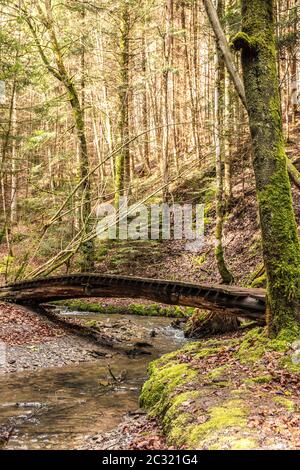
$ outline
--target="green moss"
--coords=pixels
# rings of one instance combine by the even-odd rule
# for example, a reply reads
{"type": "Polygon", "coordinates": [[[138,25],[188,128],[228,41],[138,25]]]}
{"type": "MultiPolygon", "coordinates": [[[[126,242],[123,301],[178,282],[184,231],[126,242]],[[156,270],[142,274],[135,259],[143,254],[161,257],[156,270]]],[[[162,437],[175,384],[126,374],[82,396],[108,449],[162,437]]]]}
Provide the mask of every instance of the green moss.
{"type": "Polygon", "coordinates": [[[205,423],[188,428],[189,441],[193,446],[197,446],[205,439],[210,439],[219,432],[224,431],[234,427],[241,428],[246,427],[246,421],[247,411],[242,401],[240,400],[229,400],[221,406],[213,407],[209,410],[209,419],[205,423]]]}
{"type": "MultiPolygon", "coordinates": [[[[152,363],[149,368],[150,377],[144,385],[141,395],[141,405],[148,411],[150,415],[158,418],[161,424],[170,444],[186,447],[190,449],[230,449],[235,450],[260,448],[256,440],[256,431],[250,432],[247,428],[247,418],[250,408],[245,401],[245,389],[242,383],[240,389],[235,389],[229,381],[231,370],[231,364],[226,364],[214,368],[205,374],[197,364],[196,368],[193,361],[211,355],[233,344],[239,346],[238,351],[231,353],[243,361],[257,362],[266,352],[273,351],[283,352],[282,357],[287,360],[285,353],[289,350],[290,344],[285,339],[268,339],[264,328],[257,328],[247,332],[243,338],[210,340],[186,344],[181,350],[170,353],[152,363]],[[224,393],[213,395],[219,387],[225,387],[224,393]]],[[[273,379],[270,374],[262,374],[245,381],[257,389],[258,384],[270,383],[273,379]]],[[[274,401],[291,411],[294,407],[293,401],[280,397],[274,401]]],[[[249,392],[246,391],[247,401],[249,392]]]]}
{"type": "Polygon", "coordinates": [[[261,384],[265,384],[271,382],[273,379],[274,378],[270,375],[261,375],[263,376],[258,376],[253,378],[252,381],[255,383],[261,384]]]}
{"type": "Polygon", "coordinates": [[[212,381],[216,381],[221,378],[223,377],[225,372],[228,371],[229,367],[228,365],[226,365],[219,367],[215,368],[208,373],[206,377],[210,380],[212,381]]]}
{"type": "Polygon", "coordinates": [[[109,251],[109,250],[106,244],[103,243],[103,244],[98,247],[97,248],[95,255],[95,259],[98,261],[100,261],[108,255],[109,251]]]}
{"type": "Polygon", "coordinates": [[[262,288],[266,286],[267,278],[266,273],[263,274],[263,275],[255,279],[251,284],[251,288],[262,288]]]}
{"type": "Polygon", "coordinates": [[[212,348],[216,348],[221,349],[225,347],[233,347],[239,344],[241,340],[238,338],[225,338],[225,340],[222,336],[220,339],[210,339],[206,341],[201,343],[203,346],[212,348]]]}
{"type": "Polygon", "coordinates": [[[250,379],[246,379],[245,382],[245,383],[249,385],[258,384],[265,384],[271,382],[273,379],[274,378],[270,375],[260,375],[262,376],[257,376],[250,379]]]}
{"type": "Polygon", "coordinates": [[[91,321],[86,321],[85,324],[87,327],[92,328],[97,328],[97,322],[94,320],[89,320],[91,321]]]}
{"type": "Polygon", "coordinates": [[[231,450],[253,450],[259,448],[259,445],[257,441],[253,439],[247,438],[242,438],[237,440],[232,443],[231,450]]]}
{"type": "Polygon", "coordinates": [[[165,430],[166,434],[167,432],[168,438],[168,442],[175,443],[179,446],[183,445],[186,441],[185,437],[185,433],[182,431],[191,423],[192,417],[189,413],[185,413],[181,411],[178,411],[179,415],[178,413],[174,418],[168,432],[166,427],[165,430]]]}
{"type": "Polygon", "coordinates": [[[58,304],[65,306],[69,309],[81,312],[89,312],[103,314],[130,314],[142,316],[157,316],[173,318],[184,318],[188,317],[194,313],[195,308],[182,308],[177,306],[163,307],[156,304],[151,305],[133,304],[126,306],[104,306],[99,303],[91,303],[80,300],[74,300],[70,301],[63,301],[58,304]]]}
{"type": "Polygon", "coordinates": [[[197,407],[197,401],[202,397],[202,390],[195,390],[195,382],[197,379],[197,373],[186,364],[177,364],[171,361],[162,366],[160,362],[156,361],[150,365],[150,378],[144,385],[141,396],[141,405],[147,409],[150,415],[159,417],[164,429],[168,436],[169,441],[177,445],[187,445],[194,449],[203,444],[203,440],[217,439],[218,433],[235,427],[242,428],[246,425],[246,419],[247,411],[241,400],[228,400],[220,406],[211,407],[207,412],[207,419],[203,424],[198,424],[194,411],[194,403],[197,407]],[[186,387],[193,387],[193,390],[186,390],[186,387]]]}
{"type": "Polygon", "coordinates": [[[163,426],[166,432],[168,432],[168,438],[171,442],[175,442],[179,445],[183,443],[184,439],[182,430],[189,424],[190,424],[193,418],[189,412],[184,412],[185,405],[189,406],[191,402],[195,401],[200,395],[200,392],[196,391],[189,391],[180,394],[173,398],[172,403],[165,415],[162,421],[163,426]]]}
{"type": "Polygon", "coordinates": [[[295,410],[295,405],[293,401],[284,397],[280,397],[280,396],[273,398],[273,400],[276,403],[280,405],[290,412],[296,411],[295,410]]]}
{"type": "Polygon", "coordinates": [[[184,345],[181,349],[168,354],[164,355],[156,361],[158,365],[166,364],[172,361],[180,361],[181,356],[190,356],[199,359],[210,356],[216,354],[219,348],[219,344],[213,344],[209,347],[209,342],[198,342],[190,342],[184,345]]]}
{"type": "Polygon", "coordinates": [[[140,399],[141,406],[142,406],[148,410],[151,416],[163,417],[168,408],[172,405],[171,396],[175,391],[179,392],[182,387],[188,383],[192,382],[196,379],[197,375],[196,371],[191,369],[187,364],[181,364],[169,363],[161,367],[157,367],[156,361],[150,365],[150,377],[143,387],[140,399]]]}
{"type": "Polygon", "coordinates": [[[238,32],[232,39],[230,43],[230,47],[237,51],[241,49],[246,48],[255,49],[258,45],[259,43],[257,39],[249,36],[249,35],[244,32],[238,32]]]}
{"type": "Polygon", "coordinates": [[[218,349],[216,348],[203,348],[196,354],[196,358],[200,359],[206,357],[211,356],[217,353],[218,349]]]}
{"type": "Polygon", "coordinates": [[[257,361],[263,357],[266,352],[271,351],[284,352],[288,350],[291,344],[286,340],[286,337],[283,338],[279,337],[276,339],[272,339],[268,338],[264,329],[260,328],[256,328],[249,331],[244,337],[242,341],[236,354],[241,363],[253,363],[257,361]]]}
{"type": "Polygon", "coordinates": [[[284,357],[280,362],[281,367],[293,374],[300,374],[300,364],[294,364],[291,357],[284,357]]]}
{"type": "MultiPolygon", "coordinates": [[[[195,412],[199,402],[205,392],[198,385],[198,371],[192,368],[186,363],[179,363],[180,359],[189,355],[196,357],[212,354],[219,348],[219,341],[216,348],[201,347],[201,343],[190,343],[180,350],[169,354],[150,364],[149,369],[150,376],[143,388],[140,399],[141,406],[148,410],[150,415],[158,417],[170,442],[179,445],[186,445],[190,448],[196,448],[205,441],[218,440],[219,434],[226,430],[237,427],[242,429],[246,423],[247,410],[242,401],[238,399],[227,400],[219,406],[210,407],[205,413],[206,421],[199,425],[199,413],[195,412]]],[[[217,380],[228,369],[227,365],[213,369],[207,376],[212,380],[217,380]]],[[[230,387],[228,381],[220,381],[216,386],[230,387]]],[[[205,347],[210,342],[204,342],[205,347]]]]}
{"type": "Polygon", "coordinates": [[[295,340],[300,339],[300,328],[299,326],[294,324],[293,327],[289,328],[282,328],[279,333],[277,337],[277,341],[280,342],[280,341],[284,343],[293,343],[295,340]]]}
{"type": "Polygon", "coordinates": [[[195,258],[195,261],[196,265],[201,266],[205,263],[206,259],[206,254],[204,254],[200,256],[195,258]]]}
{"type": "Polygon", "coordinates": [[[236,354],[239,360],[243,363],[251,362],[255,362],[263,356],[266,350],[265,347],[268,339],[262,335],[262,328],[256,328],[249,331],[245,336],[236,354]]]}
{"type": "MultiPolygon", "coordinates": [[[[178,362],[180,361],[180,357],[179,354],[183,351],[181,350],[179,351],[175,351],[164,355],[155,361],[155,366],[159,367],[163,367],[162,366],[172,362],[178,362]]],[[[150,365],[148,366],[148,370],[151,374],[152,370],[152,363],[150,363],[150,365]]]]}

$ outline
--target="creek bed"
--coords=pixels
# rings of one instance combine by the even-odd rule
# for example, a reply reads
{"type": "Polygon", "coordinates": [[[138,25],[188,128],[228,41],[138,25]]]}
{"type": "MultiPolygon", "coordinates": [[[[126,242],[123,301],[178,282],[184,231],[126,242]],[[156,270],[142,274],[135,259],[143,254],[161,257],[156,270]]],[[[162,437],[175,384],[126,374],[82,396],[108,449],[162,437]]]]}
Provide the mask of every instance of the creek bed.
{"type": "Polygon", "coordinates": [[[111,430],[121,423],[125,413],[134,412],[138,409],[138,398],[141,387],[145,379],[149,362],[180,347],[184,340],[182,332],[170,326],[171,319],[156,317],[142,317],[130,315],[116,315],[88,314],[68,311],[67,316],[84,318],[88,321],[101,321],[112,328],[122,322],[132,324],[132,330],[143,332],[142,338],[153,346],[146,350],[152,354],[131,356],[115,354],[110,357],[101,357],[95,362],[86,362],[81,364],[41,370],[8,374],[0,377],[0,425],[11,421],[13,429],[5,449],[74,449],[81,446],[86,437],[111,430]],[[125,377],[120,383],[113,383],[108,373],[108,365],[116,377],[125,377]],[[156,336],[152,337],[151,332],[155,330],[156,336]]]}

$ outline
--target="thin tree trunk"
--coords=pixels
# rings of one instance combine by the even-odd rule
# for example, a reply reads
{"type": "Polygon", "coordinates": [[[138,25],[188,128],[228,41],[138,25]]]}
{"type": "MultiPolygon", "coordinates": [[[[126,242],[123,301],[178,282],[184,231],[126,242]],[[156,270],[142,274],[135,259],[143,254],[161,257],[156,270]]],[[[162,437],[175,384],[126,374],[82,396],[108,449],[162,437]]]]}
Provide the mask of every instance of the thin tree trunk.
{"type": "Polygon", "coordinates": [[[233,117],[231,111],[233,103],[232,102],[232,97],[231,82],[229,79],[228,73],[226,70],[225,79],[225,89],[224,130],[224,191],[226,211],[230,207],[232,200],[233,196],[232,191],[232,167],[231,160],[232,142],[233,124],[232,126],[233,117]]]}
{"type": "Polygon", "coordinates": [[[10,214],[10,219],[11,225],[17,221],[17,200],[18,178],[18,173],[16,149],[16,139],[17,117],[17,112],[16,108],[17,98],[17,90],[15,90],[13,101],[12,124],[12,136],[11,159],[11,191],[10,214]]]}
{"type": "MultiPolygon", "coordinates": [[[[224,284],[231,284],[234,282],[234,278],[228,269],[225,262],[223,244],[222,240],[223,236],[223,232],[224,216],[225,212],[224,207],[223,182],[222,165],[222,151],[224,151],[222,132],[223,128],[222,123],[223,119],[224,101],[225,69],[225,65],[220,51],[216,42],[215,63],[215,71],[216,75],[215,86],[215,95],[214,106],[215,114],[214,125],[216,161],[216,184],[217,188],[216,193],[216,228],[215,232],[216,242],[216,246],[215,253],[218,269],[224,284]]],[[[224,5],[223,0],[215,0],[219,16],[221,17],[224,12],[224,5]]]]}
{"type": "Polygon", "coordinates": [[[299,6],[298,4],[298,0],[294,0],[294,7],[293,16],[294,14],[293,25],[294,45],[292,49],[291,66],[291,94],[292,116],[292,124],[295,125],[296,123],[296,119],[298,104],[298,76],[297,72],[298,66],[297,68],[298,63],[297,59],[298,53],[298,47],[299,47],[297,39],[298,21],[298,10],[299,6]]]}
{"type": "Polygon", "coordinates": [[[163,201],[166,202],[169,191],[168,185],[169,179],[169,151],[170,143],[169,139],[170,133],[169,123],[170,125],[169,104],[170,95],[169,90],[170,65],[172,42],[172,33],[171,29],[172,25],[173,5],[173,0],[166,0],[166,6],[165,11],[166,17],[165,21],[166,27],[164,35],[163,47],[164,53],[163,87],[163,94],[164,98],[163,107],[163,122],[164,126],[163,135],[163,150],[162,171],[164,188],[163,191],[163,201]]]}
{"type": "Polygon", "coordinates": [[[130,27],[129,8],[127,3],[123,3],[121,15],[121,29],[119,46],[120,52],[120,74],[119,97],[119,128],[120,144],[122,147],[116,158],[115,169],[115,204],[117,208],[119,205],[120,197],[124,195],[128,189],[130,178],[130,155],[129,144],[125,144],[129,139],[129,37],[130,27]]]}
{"type": "MultiPolygon", "coordinates": [[[[147,74],[147,62],[146,49],[147,45],[146,42],[146,38],[145,27],[142,33],[142,70],[144,81],[144,85],[142,93],[142,119],[143,129],[146,130],[149,128],[148,109],[147,86],[146,88],[147,74]]],[[[148,172],[150,170],[150,155],[149,140],[149,136],[145,134],[143,144],[143,159],[145,163],[148,172]]]]}

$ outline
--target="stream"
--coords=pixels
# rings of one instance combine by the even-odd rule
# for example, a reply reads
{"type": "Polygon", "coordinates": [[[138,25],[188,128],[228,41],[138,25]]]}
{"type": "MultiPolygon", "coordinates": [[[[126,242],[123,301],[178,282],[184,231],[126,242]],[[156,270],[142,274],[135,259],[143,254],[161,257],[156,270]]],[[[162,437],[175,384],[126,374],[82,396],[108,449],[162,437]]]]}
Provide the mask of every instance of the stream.
{"type": "Polygon", "coordinates": [[[151,355],[140,355],[133,357],[117,354],[110,358],[102,357],[96,362],[87,362],[77,365],[66,366],[61,368],[43,369],[37,371],[13,373],[5,376],[0,376],[0,425],[9,420],[14,420],[14,429],[5,449],[29,449],[33,450],[44,449],[74,449],[83,444],[85,438],[94,434],[110,431],[120,423],[126,413],[136,411],[139,407],[138,398],[141,387],[146,377],[149,362],[168,352],[178,349],[184,340],[182,331],[170,326],[171,320],[167,318],[155,317],[144,317],[129,315],[106,315],[69,312],[69,316],[82,316],[86,319],[106,322],[129,321],[134,327],[147,333],[148,342],[152,344],[151,355]],[[111,380],[108,373],[108,363],[115,376],[124,375],[125,379],[121,383],[110,384],[111,380]],[[149,333],[155,328],[156,335],[153,339],[149,333]]]}

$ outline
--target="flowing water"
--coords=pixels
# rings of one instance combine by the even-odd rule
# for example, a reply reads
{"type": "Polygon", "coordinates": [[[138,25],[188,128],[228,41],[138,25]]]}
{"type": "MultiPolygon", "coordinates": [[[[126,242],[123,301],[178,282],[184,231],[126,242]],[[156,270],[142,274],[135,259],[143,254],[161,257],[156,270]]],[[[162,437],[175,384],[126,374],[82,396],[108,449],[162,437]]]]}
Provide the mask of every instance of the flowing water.
{"type": "Polygon", "coordinates": [[[6,449],[73,449],[82,444],[86,436],[111,430],[121,422],[125,412],[138,410],[138,398],[141,386],[146,376],[148,363],[163,354],[177,349],[184,340],[182,332],[170,326],[170,319],[154,317],[142,317],[127,315],[113,315],[108,318],[104,315],[89,315],[85,318],[114,322],[121,319],[130,321],[134,326],[149,332],[149,341],[152,345],[151,355],[132,357],[117,354],[111,358],[100,358],[97,362],[85,363],[59,368],[48,369],[31,372],[21,372],[0,377],[0,424],[14,417],[16,424],[6,449]],[[114,375],[125,374],[125,380],[112,387],[108,383],[108,363],[112,368],[114,375]],[[150,332],[155,328],[157,337],[150,339],[150,332]]]}

